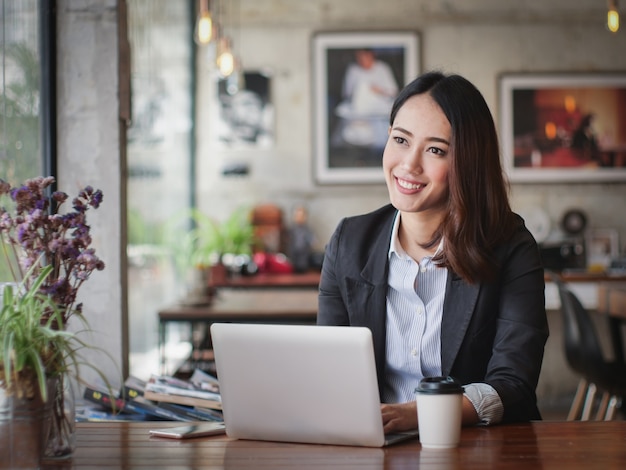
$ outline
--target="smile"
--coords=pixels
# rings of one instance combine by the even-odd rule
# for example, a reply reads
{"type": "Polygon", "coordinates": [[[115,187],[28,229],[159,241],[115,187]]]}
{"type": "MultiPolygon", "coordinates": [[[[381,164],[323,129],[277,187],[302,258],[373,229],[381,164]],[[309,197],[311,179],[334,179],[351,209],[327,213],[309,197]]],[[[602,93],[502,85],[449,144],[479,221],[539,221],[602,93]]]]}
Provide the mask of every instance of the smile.
{"type": "Polygon", "coordinates": [[[425,187],[425,185],[423,184],[410,183],[408,181],[397,178],[397,181],[400,187],[405,188],[403,189],[416,190],[425,187]]]}

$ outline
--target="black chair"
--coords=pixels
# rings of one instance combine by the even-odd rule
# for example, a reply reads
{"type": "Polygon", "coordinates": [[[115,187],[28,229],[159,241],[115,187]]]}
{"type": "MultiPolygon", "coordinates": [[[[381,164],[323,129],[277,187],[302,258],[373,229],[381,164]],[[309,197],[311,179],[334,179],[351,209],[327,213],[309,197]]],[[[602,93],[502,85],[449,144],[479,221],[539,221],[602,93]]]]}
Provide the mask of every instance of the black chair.
{"type": "Polygon", "coordinates": [[[596,415],[596,419],[610,420],[614,418],[616,411],[621,408],[622,398],[626,396],[626,365],[621,362],[612,362],[605,359],[596,330],[590,315],[574,293],[566,286],[556,273],[548,273],[558,289],[563,321],[563,333],[566,358],[570,367],[581,376],[577,391],[568,415],[567,420],[575,420],[580,415],[580,420],[589,420],[595,401],[595,397],[598,390],[602,392],[602,397],[596,415]]]}

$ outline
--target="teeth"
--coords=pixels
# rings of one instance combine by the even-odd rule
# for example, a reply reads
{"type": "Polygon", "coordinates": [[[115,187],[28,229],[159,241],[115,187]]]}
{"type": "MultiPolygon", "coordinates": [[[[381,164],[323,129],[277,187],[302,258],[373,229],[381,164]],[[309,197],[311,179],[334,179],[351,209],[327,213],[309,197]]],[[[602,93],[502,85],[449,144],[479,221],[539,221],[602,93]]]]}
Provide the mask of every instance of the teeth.
{"type": "Polygon", "coordinates": [[[398,179],[398,182],[400,186],[406,189],[410,189],[413,190],[421,188],[424,185],[420,184],[413,184],[408,182],[404,180],[398,179]]]}

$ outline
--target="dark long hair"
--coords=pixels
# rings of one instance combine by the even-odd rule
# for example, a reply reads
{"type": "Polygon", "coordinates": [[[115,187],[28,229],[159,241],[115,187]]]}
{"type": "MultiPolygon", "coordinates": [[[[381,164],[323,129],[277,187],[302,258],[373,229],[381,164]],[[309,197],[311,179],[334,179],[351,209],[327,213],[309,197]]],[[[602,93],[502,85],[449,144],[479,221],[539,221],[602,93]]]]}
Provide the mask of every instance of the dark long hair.
{"type": "Polygon", "coordinates": [[[501,167],[498,139],[492,115],[480,91],[468,80],[458,75],[447,75],[434,71],[422,75],[406,86],[394,101],[389,122],[393,124],[398,111],[410,97],[428,92],[440,107],[450,123],[452,131],[451,162],[448,178],[449,184],[449,196],[447,212],[439,229],[426,247],[434,246],[444,237],[445,248],[435,261],[451,269],[469,283],[493,279],[497,269],[494,254],[495,247],[510,237],[515,227],[515,219],[510,207],[508,196],[508,186],[501,167]]]}

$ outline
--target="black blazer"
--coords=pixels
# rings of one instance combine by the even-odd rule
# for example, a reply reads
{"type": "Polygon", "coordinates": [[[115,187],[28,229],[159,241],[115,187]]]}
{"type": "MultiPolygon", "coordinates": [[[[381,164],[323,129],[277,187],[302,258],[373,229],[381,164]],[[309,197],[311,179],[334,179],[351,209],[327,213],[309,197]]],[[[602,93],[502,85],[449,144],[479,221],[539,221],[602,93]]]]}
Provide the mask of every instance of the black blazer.
{"type": "MultiPolygon", "coordinates": [[[[496,250],[499,272],[494,282],[469,285],[452,271],[448,273],[441,329],[441,358],[442,374],[452,376],[466,384],[484,382],[492,386],[500,396],[504,407],[503,422],[522,421],[541,419],[536,403],[535,391],[539,377],[548,330],[545,307],[544,274],[536,242],[519,217],[519,225],[512,238],[496,250]]],[[[388,255],[395,210],[390,204],[371,213],[342,219],[326,247],[319,292],[319,307],[317,323],[321,325],[344,325],[368,327],[372,330],[380,391],[385,371],[386,315],[386,303],[388,268],[388,255]]]]}

